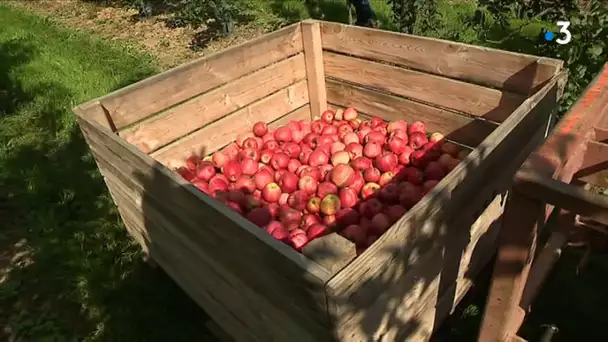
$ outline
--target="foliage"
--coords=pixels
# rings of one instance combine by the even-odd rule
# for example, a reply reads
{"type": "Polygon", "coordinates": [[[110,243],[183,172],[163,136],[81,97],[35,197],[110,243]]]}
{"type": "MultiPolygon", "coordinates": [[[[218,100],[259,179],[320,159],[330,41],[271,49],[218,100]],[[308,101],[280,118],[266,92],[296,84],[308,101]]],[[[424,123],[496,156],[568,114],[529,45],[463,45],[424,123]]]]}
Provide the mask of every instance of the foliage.
{"type": "Polygon", "coordinates": [[[398,30],[405,33],[421,33],[426,32],[432,28],[436,22],[437,4],[437,0],[387,0],[393,11],[393,20],[398,30]]]}
{"type": "Polygon", "coordinates": [[[555,43],[545,41],[540,34],[532,41],[528,38],[528,44],[518,44],[520,48],[525,47],[522,52],[564,60],[569,71],[569,80],[560,109],[561,113],[566,111],[575,101],[587,85],[599,71],[606,60],[608,55],[608,8],[605,1],[591,0],[585,2],[570,0],[529,0],[525,1],[493,0],[480,0],[477,20],[486,20],[480,13],[489,13],[495,21],[503,30],[505,42],[511,36],[520,36],[520,40],[525,40],[525,36],[520,33],[527,25],[538,20],[552,26],[559,20],[569,20],[571,24],[569,29],[572,33],[572,39],[570,43],[562,46],[555,43]],[[520,25],[513,25],[519,21],[520,25]]]}

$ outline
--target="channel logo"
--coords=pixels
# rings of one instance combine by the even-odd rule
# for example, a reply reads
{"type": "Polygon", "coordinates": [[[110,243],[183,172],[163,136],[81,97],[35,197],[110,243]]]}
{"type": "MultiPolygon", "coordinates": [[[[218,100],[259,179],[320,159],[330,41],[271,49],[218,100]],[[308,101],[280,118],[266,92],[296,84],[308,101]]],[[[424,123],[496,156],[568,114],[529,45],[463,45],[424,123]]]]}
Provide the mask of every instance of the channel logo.
{"type": "Polygon", "coordinates": [[[556,33],[550,31],[546,31],[546,29],[543,29],[544,35],[544,39],[547,41],[551,41],[555,40],[555,42],[561,45],[567,44],[572,40],[572,35],[568,28],[570,25],[570,21],[557,21],[556,25],[559,27],[558,35],[559,34],[562,36],[558,38],[558,36],[556,33]]]}

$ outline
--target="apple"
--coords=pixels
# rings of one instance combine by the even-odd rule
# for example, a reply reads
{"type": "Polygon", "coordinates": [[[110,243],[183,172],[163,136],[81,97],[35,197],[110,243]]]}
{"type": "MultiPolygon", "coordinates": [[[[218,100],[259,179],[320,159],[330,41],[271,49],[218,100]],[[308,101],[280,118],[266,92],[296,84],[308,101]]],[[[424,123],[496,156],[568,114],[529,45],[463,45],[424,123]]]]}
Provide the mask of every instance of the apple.
{"type": "Polygon", "coordinates": [[[389,123],[388,122],[387,130],[390,134],[391,133],[397,130],[407,131],[407,123],[403,120],[397,120],[389,123]]]}
{"type": "Polygon", "coordinates": [[[286,169],[289,163],[290,158],[287,154],[282,152],[278,152],[273,155],[270,161],[270,165],[274,168],[272,169],[279,170],[286,169]]]}
{"type": "Polygon", "coordinates": [[[358,157],[351,162],[351,164],[355,170],[361,171],[365,171],[373,167],[373,163],[372,162],[369,158],[365,157],[358,157]]]}
{"type": "Polygon", "coordinates": [[[399,189],[396,183],[390,183],[382,187],[379,192],[379,196],[382,200],[383,202],[388,203],[390,204],[395,203],[399,200],[399,189]]]}
{"type": "Polygon", "coordinates": [[[193,155],[193,156],[188,157],[186,161],[186,166],[189,170],[194,171],[196,171],[199,164],[200,163],[202,162],[201,158],[198,156],[193,155]]]}
{"type": "Polygon", "coordinates": [[[404,208],[409,209],[415,205],[423,196],[420,188],[413,184],[408,182],[402,182],[400,185],[400,195],[399,200],[401,204],[404,208]]]}
{"type": "Polygon", "coordinates": [[[350,121],[353,120],[357,119],[358,114],[356,110],[353,107],[349,107],[344,110],[343,115],[344,120],[350,121]]]}
{"type": "Polygon", "coordinates": [[[338,210],[341,208],[340,199],[337,195],[332,194],[328,194],[323,198],[321,202],[320,211],[325,215],[335,215],[338,210]]]}
{"type": "Polygon", "coordinates": [[[391,226],[391,222],[389,216],[386,214],[381,212],[376,214],[375,214],[371,220],[372,220],[372,232],[377,234],[380,235],[387,231],[390,227],[391,226]]]}
{"type": "Polygon", "coordinates": [[[408,128],[408,133],[410,136],[414,133],[420,133],[426,136],[426,128],[425,124],[421,121],[416,121],[412,123],[411,123],[408,128]]]}
{"type": "Polygon", "coordinates": [[[374,161],[375,166],[381,171],[383,172],[387,172],[393,170],[398,164],[398,156],[391,152],[386,152],[382,154],[377,156],[374,161]]]}
{"type": "Polygon", "coordinates": [[[346,164],[338,164],[332,169],[331,174],[331,181],[335,184],[340,188],[344,188],[348,186],[352,183],[354,177],[355,171],[350,165],[346,164]]]}
{"type": "Polygon", "coordinates": [[[397,137],[393,137],[389,139],[388,144],[389,150],[394,153],[398,155],[401,154],[406,151],[407,146],[408,147],[407,142],[402,139],[397,137]]]}
{"type": "Polygon", "coordinates": [[[361,191],[361,195],[364,199],[369,197],[379,190],[380,189],[380,185],[376,183],[372,182],[367,182],[363,187],[361,191]]]}
{"type": "Polygon", "coordinates": [[[392,181],[395,176],[395,173],[391,171],[389,171],[381,174],[378,184],[382,187],[386,185],[392,181]]]}
{"type": "Polygon", "coordinates": [[[277,183],[272,182],[268,184],[263,188],[262,192],[262,196],[264,200],[268,202],[273,203],[278,201],[282,193],[281,188],[277,183]]]}
{"type": "Polygon", "coordinates": [[[409,134],[409,146],[410,146],[415,149],[419,149],[420,148],[428,142],[428,139],[424,133],[418,132],[414,132],[409,134]]]}
{"type": "MultiPolygon", "coordinates": [[[[239,163],[235,161],[230,161],[229,163],[225,164],[222,170],[224,175],[232,182],[236,181],[243,173],[240,163],[239,163]]],[[[257,167],[257,162],[256,165],[257,167]]]]}
{"type": "Polygon", "coordinates": [[[196,173],[196,177],[201,180],[208,182],[212,177],[216,175],[216,171],[214,166],[212,163],[208,162],[202,162],[197,165],[196,173]]]}
{"type": "Polygon", "coordinates": [[[359,211],[361,214],[363,216],[371,219],[373,216],[382,211],[383,206],[382,204],[378,199],[374,198],[369,198],[369,199],[365,201],[360,203],[359,207],[359,211]]]}
{"type": "Polygon", "coordinates": [[[308,200],[306,208],[307,211],[312,214],[316,214],[320,212],[321,200],[321,198],[320,198],[316,196],[312,197],[308,200]]]}
{"type": "Polygon", "coordinates": [[[350,153],[351,159],[353,159],[364,156],[363,155],[363,146],[357,142],[353,142],[346,145],[345,151],[350,153]]]}
{"type": "Polygon", "coordinates": [[[354,245],[360,246],[366,243],[367,237],[367,236],[364,229],[358,225],[354,224],[351,224],[342,230],[341,235],[342,235],[347,239],[356,244],[354,245]]]}
{"type": "Polygon", "coordinates": [[[262,149],[266,149],[274,151],[278,150],[279,144],[276,140],[267,140],[269,141],[265,141],[262,146],[262,149]]]}
{"type": "Polygon", "coordinates": [[[397,204],[396,205],[392,205],[390,206],[386,209],[386,213],[388,216],[391,223],[394,223],[398,221],[402,216],[406,214],[407,211],[406,208],[401,205],[397,204]]]}
{"type": "Polygon", "coordinates": [[[308,195],[302,191],[298,190],[293,192],[289,195],[287,201],[288,204],[291,208],[302,211],[303,210],[307,207],[308,201],[308,195]]]}
{"type": "Polygon", "coordinates": [[[329,109],[327,110],[325,110],[321,115],[321,120],[326,123],[329,124],[331,124],[332,123],[334,119],[335,113],[333,110],[329,109]]]}
{"type": "Polygon", "coordinates": [[[341,206],[346,208],[350,208],[354,207],[357,203],[358,197],[358,195],[356,191],[352,189],[347,187],[340,190],[339,195],[341,206]]]}
{"type": "Polygon", "coordinates": [[[442,179],[445,175],[445,170],[443,166],[439,162],[433,161],[428,163],[424,171],[424,176],[426,180],[436,180],[438,181],[442,179]]]}
{"type": "Polygon", "coordinates": [[[334,142],[331,146],[331,153],[332,155],[338,152],[343,151],[346,147],[347,146],[343,143],[339,141],[338,142],[334,142]]]}
{"type": "Polygon", "coordinates": [[[349,225],[358,223],[360,218],[359,215],[358,211],[352,208],[343,208],[336,212],[336,218],[337,222],[339,225],[344,227],[349,225]]]}
{"type": "Polygon", "coordinates": [[[372,167],[364,171],[363,176],[365,181],[368,182],[376,183],[380,180],[381,172],[376,168],[372,167]]]}
{"type": "Polygon", "coordinates": [[[314,167],[329,163],[329,155],[324,152],[318,149],[313,151],[310,155],[309,161],[309,165],[314,167]]]}
{"type": "Polygon", "coordinates": [[[284,142],[288,142],[292,140],[292,131],[287,127],[278,127],[275,133],[275,138],[279,143],[284,142]]]}
{"type": "Polygon", "coordinates": [[[294,173],[287,171],[282,174],[282,175],[278,183],[284,193],[291,193],[297,190],[298,189],[298,185],[299,179],[294,173]]]}
{"type": "Polygon", "coordinates": [[[382,145],[379,143],[372,141],[367,143],[366,144],[363,149],[363,155],[368,158],[372,159],[377,157],[378,156],[382,153],[382,145]]]}
{"type": "Polygon", "coordinates": [[[239,177],[235,183],[235,188],[243,192],[252,193],[256,190],[256,185],[253,179],[252,178],[245,175],[244,175],[240,177],[239,177]]]}
{"type": "Polygon", "coordinates": [[[212,157],[212,161],[216,168],[221,168],[230,161],[230,159],[227,154],[221,151],[218,151],[214,153],[212,157]]]}
{"type": "Polygon", "coordinates": [[[246,217],[247,219],[259,227],[262,228],[266,226],[271,223],[272,219],[272,216],[270,212],[267,208],[261,207],[260,208],[256,208],[249,212],[246,217]]]}
{"type": "Polygon", "coordinates": [[[253,176],[258,170],[258,162],[250,158],[243,158],[241,162],[240,163],[240,167],[242,174],[250,176],[253,176]]]}
{"type": "Polygon", "coordinates": [[[255,135],[259,137],[263,137],[268,131],[268,127],[266,123],[262,122],[258,122],[253,125],[253,129],[252,131],[254,134],[255,135]]]}
{"type": "Polygon", "coordinates": [[[298,189],[309,195],[313,195],[317,192],[318,182],[311,176],[307,175],[300,178],[298,182],[298,189]]]}

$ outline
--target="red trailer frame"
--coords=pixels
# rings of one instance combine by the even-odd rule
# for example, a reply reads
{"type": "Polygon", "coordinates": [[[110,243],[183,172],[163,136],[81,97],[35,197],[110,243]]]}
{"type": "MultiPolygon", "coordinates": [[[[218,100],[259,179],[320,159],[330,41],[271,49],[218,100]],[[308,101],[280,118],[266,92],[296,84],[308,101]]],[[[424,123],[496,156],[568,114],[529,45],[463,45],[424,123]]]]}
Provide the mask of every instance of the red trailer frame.
{"type": "Polygon", "coordinates": [[[526,160],[515,177],[503,218],[503,226],[500,233],[499,247],[489,294],[478,340],[483,342],[508,341],[524,341],[516,335],[542,284],[574,229],[593,229],[606,233],[608,225],[608,197],[584,189],[585,182],[608,188],[608,62],[591,83],[578,101],[561,120],[543,145],[526,160]],[[559,210],[556,225],[552,227],[551,235],[542,250],[537,252],[538,237],[549,216],[555,210],[559,210]]]}

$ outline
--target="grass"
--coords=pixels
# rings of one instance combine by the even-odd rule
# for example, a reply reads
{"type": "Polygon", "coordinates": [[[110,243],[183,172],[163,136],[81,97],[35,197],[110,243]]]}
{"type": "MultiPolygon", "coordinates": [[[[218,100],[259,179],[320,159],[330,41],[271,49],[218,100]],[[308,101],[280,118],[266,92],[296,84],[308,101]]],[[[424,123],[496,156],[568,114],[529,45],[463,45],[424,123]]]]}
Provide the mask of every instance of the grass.
{"type": "MultiPolygon", "coordinates": [[[[202,324],[208,317],[159,269],[152,269],[142,263],[139,249],[127,235],[101,177],[73,119],[71,108],[75,105],[122,87],[156,72],[154,60],[141,52],[84,34],[57,27],[51,22],[0,4],[0,194],[0,305],[0,340],[31,341],[170,341],[213,340],[202,324]]],[[[575,277],[573,265],[581,255],[577,250],[570,250],[537,301],[537,305],[521,332],[532,339],[538,333],[540,324],[557,324],[561,330],[555,341],[601,340],[601,324],[607,320],[608,295],[604,288],[608,262],[600,256],[593,256],[587,273],[575,277]]],[[[269,25],[324,14],[324,19],[346,22],[347,18],[343,0],[321,1],[319,13],[305,7],[302,1],[255,0],[258,25],[269,25]]],[[[474,341],[485,297],[486,276],[444,326],[438,336],[439,340],[474,341]]],[[[466,1],[445,1],[439,9],[441,23],[428,35],[479,44],[477,32],[467,24],[475,7],[466,1]]],[[[389,28],[390,10],[384,1],[376,0],[371,2],[385,28],[389,28]]],[[[495,45],[515,49],[521,46],[521,35],[495,45]]],[[[495,31],[488,40],[500,39],[504,32],[495,31]]],[[[533,37],[534,30],[522,30],[524,36],[533,37]]]]}
{"type": "Polygon", "coordinates": [[[35,341],[120,341],[190,341],[192,337],[207,334],[198,323],[204,319],[204,314],[161,270],[153,270],[142,264],[139,249],[127,236],[109,195],[76,125],[71,110],[74,105],[122,87],[155,72],[150,57],[80,34],[57,28],[43,19],[0,5],[0,18],[3,28],[0,32],[0,220],[3,224],[0,233],[0,327],[0,340],[35,341]]]}

